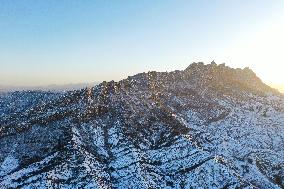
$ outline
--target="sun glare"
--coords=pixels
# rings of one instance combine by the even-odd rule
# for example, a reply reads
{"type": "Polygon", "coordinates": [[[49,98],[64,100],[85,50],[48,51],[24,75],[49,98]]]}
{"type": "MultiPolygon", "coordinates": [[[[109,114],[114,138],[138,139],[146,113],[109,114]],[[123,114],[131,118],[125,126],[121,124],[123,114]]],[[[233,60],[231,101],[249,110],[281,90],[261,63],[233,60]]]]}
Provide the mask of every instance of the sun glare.
{"type": "Polygon", "coordinates": [[[284,44],[284,35],[283,37],[284,30],[284,26],[282,22],[278,21],[279,22],[270,23],[261,29],[242,38],[239,38],[228,50],[227,56],[229,57],[231,61],[236,67],[249,65],[257,74],[262,80],[268,84],[279,87],[284,84],[283,69],[284,71],[284,58],[283,54],[284,44]]]}

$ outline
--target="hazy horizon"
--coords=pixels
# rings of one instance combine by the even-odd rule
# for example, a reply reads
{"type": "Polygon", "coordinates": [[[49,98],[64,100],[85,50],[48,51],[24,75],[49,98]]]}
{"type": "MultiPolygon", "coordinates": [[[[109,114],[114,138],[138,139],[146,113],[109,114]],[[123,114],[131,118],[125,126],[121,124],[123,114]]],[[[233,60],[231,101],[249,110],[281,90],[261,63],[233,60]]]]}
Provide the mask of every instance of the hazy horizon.
{"type": "Polygon", "coordinates": [[[111,1],[33,1],[5,1],[0,1],[0,85],[13,86],[35,86],[64,85],[72,83],[86,83],[115,80],[119,80],[138,73],[150,71],[169,71],[185,69],[192,62],[200,62],[210,63],[213,59],[218,63],[223,63],[234,68],[250,67],[265,83],[282,90],[284,85],[284,78],[282,73],[284,60],[283,52],[284,36],[284,1],[277,0],[271,1],[255,0],[231,2],[223,0],[209,1],[125,1],[121,2],[111,1]]]}
{"type": "MultiPolygon", "coordinates": [[[[13,85],[0,85],[0,92],[3,91],[7,91],[7,92],[11,91],[32,90],[69,90],[80,89],[89,86],[94,86],[104,81],[95,81],[93,82],[69,83],[57,84],[39,85],[17,85],[19,86],[13,85]]],[[[271,87],[276,89],[280,92],[284,94],[284,85],[277,83],[267,83],[263,81],[263,82],[271,87]]],[[[148,70],[151,71],[156,71],[154,70],[148,70]]],[[[123,78],[121,79],[125,79],[127,78],[123,78]]],[[[107,82],[110,81],[109,79],[107,82]]]]}

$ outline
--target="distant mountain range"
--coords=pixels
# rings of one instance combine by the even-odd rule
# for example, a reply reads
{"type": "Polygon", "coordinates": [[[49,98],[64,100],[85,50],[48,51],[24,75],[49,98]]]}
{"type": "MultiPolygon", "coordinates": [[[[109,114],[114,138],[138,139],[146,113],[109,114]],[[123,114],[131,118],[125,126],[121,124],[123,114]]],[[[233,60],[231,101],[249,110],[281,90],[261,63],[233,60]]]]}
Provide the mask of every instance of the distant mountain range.
{"type": "Polygon", "coordinates": [[[34,87],[28,86],[6,86],[0,85],[0,92],[11,92],[16,91],[33,90],[50,91],[58,92],[82,89],[83,88],[97,85],[100,82],[94,82],[90,83],[84,83],[72,84],[56,85],[38,86],[32,86],[34,87]]]}
{"type": "Polygon", "coordinates": [[[109,189],[113,188],[124,189],[128,188],[139,189],[167,189],[174,188],[197,189],[201,188],[208,189],[284,189],[284,95],[263,83],[250,68],[232,69],[223,64],[218,65],[213,62],[211,64],[193,63],[183,71],[141,73],[117,82],[103,82],[95,86],[62,93],[39,91],[27,91],[13,92],[0,95],[0,188],[94,188],[109,189]]]}

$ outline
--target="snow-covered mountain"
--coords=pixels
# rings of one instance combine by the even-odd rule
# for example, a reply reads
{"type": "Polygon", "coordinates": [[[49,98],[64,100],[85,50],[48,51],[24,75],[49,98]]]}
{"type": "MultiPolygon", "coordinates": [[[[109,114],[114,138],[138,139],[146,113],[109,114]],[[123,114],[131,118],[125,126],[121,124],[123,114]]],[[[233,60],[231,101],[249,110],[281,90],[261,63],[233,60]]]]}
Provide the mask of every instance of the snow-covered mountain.
{"type": "Polygon", "coordinates": [[[27,91],[3,94],[0,99],[0,188],[147,188],[280,188],[284,188],[284,97],[280,93],[264,84],[249,68],[241,69],[233,69],[224,65],[193,63],[183,71],[165,72],[151,72],[138,74],[118,82],[104,82],[94,87],[64,93],[38,92],[27,91]]]}

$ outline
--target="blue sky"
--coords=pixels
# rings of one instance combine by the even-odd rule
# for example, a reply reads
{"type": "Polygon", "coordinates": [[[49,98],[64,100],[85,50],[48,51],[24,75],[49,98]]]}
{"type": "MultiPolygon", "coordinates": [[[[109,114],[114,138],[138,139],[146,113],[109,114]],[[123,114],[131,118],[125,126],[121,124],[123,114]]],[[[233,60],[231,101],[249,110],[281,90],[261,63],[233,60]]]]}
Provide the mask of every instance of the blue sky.
{"type": "Polygon", "coordinates": [[[209,64],[212,59],[219,63],[225,63],[233,67],[251,67],[265,82],[284,84],[282,70],[284,70],[284,56],[282,52],[284,41],[283,35],[284,29],[284,1],[270,0],[238,0],[234,1],[226,0],[174,0],[112,1],[104,1],[84,0],[80,1],[64,0],[59,1],[55,0],[44,1],[32,0],[0,0],[0,85],[41,85],[74,83],[110,80],[118,80],[137,73],[151,70],[162,71],[168,71],[184,69],[192,62],[202,61],[209,64]]]}

